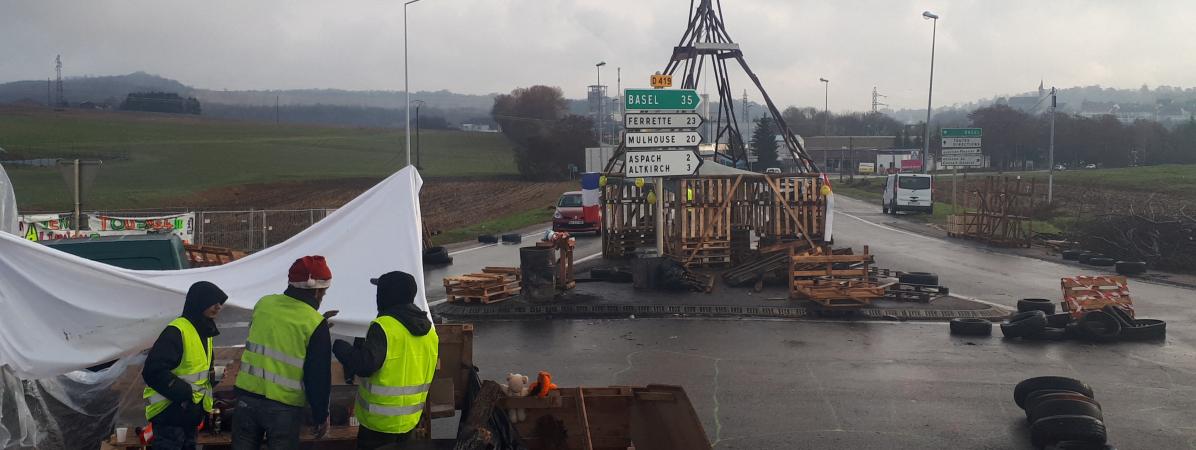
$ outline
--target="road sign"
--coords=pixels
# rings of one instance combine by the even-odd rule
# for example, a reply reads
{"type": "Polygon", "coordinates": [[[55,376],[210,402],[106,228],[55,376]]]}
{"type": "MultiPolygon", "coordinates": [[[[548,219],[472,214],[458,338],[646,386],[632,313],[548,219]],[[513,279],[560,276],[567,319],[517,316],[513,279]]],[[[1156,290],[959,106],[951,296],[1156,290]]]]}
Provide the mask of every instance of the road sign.
{"type": "Polygon", "coordinates": [[[944,128],[940,131],[943,138],[954,137],[982,137],[982,128],[944,128]]]}
{"type": "Polygon", "coordinates": [[[980,148],[943,148],[940,153],[945,156],[952,155],[979,155],[982,153],[980,148]]]}
{"type": "Polygon", "coordinates": [[[976,148],[981,147],[982,138],[978,137],[945,137],[941,139],[942,148],[976,148]]]}
{"type": "Polygon", "coordinates": [[[624,126],[628,129],[693,129],[699,127],[703,122],[702,117],[696,113],[630,113],[624,115],[624,126]]]}
{"type": "Polygon", "coordinates": [[[672,87],[672,75],[655,74],[651,76],[651,84],[653,88],[665,88],[672,87]]]}
{"type": "Polygon", "coordinates": [[[703,161],[691,150],[660,150],[658,151],[630,151],[625,153],[625,175],[629,177],[652,177],[687,176],[695,174],[703,161]]]}
{"type": "Polygon", "coordinates": [[[677,110],[694,111],[701,102],[701,98],[694,89],[626,89],[624,93],[625,111],[677,110]]]}
{"type": "Polygon", "coordinates": [[[685,131],[683,132],[625,132],[625,145],[629,148],[675,147],[696,147],[700,144],[701,136],[699,133],[692,131],[685,131]]]}
{"type": "Polygon", "coordinates": [[[941,157],[940,164],[949,167],[981,167],[983,164],[983,159],[982,155],[976,154],[974,155],[945,155],[941,157]]]}

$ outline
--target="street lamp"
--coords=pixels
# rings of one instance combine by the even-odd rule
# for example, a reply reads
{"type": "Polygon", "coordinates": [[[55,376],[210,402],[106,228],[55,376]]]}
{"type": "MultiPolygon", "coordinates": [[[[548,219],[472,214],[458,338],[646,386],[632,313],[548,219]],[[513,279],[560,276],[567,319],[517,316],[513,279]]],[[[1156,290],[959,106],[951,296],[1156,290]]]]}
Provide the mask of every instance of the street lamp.
{"type": "Polygon", "coordinates": [[[421,165],[422,163],[422,156],[420,142],[420,133],[421,129],[420,124],[420,108],[426,103],[421,100],[416,100],[412,102],[416,105],[415,120],[415,127],[416,131],[415,138],[416,157],[415,162],[417,169],[422,169],[421,165]]]}
{"type": "Polygon", "coordinates": [[[1054,156],[1055,144],[1055,120],[1057,103],[1056,94],[1056,88],[1052,87],[1050,92],[1051,98],[1051,110],[1050,133],[1049,158],[1048,192],[1047,203],[1051,204],[1053,200],[1053,178],[1055,170],[1055,160],[1054,156]]]}
{"type": "Polygon", "coordinates": [[[829,119],[828,105],[829,93],[829,80],[825,78],[820,78],[819,81],[824,83],[824,123],[823,132],[824,148],[824,159],[823,170],[825,171],[829,169],[828,163],[829,147],[829,138],[827,137],[828,131],[827,131],[829,119]]]}
{"type": "Polygon", "coordinates": [[[929,150],[931,110],[931,102],[933,89],[934,55],[938,15],[925,10],[921,16],[927,20],[933,20],[932,31],[932,49],[930,69],[930,79],[928,93],[928,98],[927,117],[925,127],[924,150],[922,156],[922,173],[928,173],[927,161],[927,157],[929,150]]]}
{"type": "Polygon", "coordinates": [[[596,90],[599,96],[599,108],[596,119],[596,124],[598,127],[598,143],[600,147],[603,143],[604,133],[604,128],[603,115],[605,99],[603,94],[601,82],[601,67],[606,65],[606,61],[601,61],[595,65],[597,73],[597,79],[596,90]]]}
{"type": "Polygon", "coordinates": [[[407,6],[421,0],[410,0],[404,3],[403,13],[404,31],[404,88],[406,99],[405,129],[406,141],[406,156],[407,166],[411,165],[411,102],[408,78],[408,55],[407,10],[407,6]]]}

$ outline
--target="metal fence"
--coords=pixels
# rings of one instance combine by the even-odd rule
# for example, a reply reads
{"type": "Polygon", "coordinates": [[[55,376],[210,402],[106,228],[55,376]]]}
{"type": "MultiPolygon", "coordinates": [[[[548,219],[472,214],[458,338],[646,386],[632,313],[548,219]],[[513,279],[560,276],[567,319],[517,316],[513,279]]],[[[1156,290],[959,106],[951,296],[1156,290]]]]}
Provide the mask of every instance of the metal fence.
{"type": "Polygon", "coordinates": [[[236,211],[207,211],[182,208],[168,208],[151,210],[108,210],[93,212],[92,214],[132,218],[165,216],[191,212],[195,213],[194,238],[195,244],[230,248],[250,252],[257,251],[282,242],[301,232],[336,210],[334,209],[260,210],[236,211]]]}

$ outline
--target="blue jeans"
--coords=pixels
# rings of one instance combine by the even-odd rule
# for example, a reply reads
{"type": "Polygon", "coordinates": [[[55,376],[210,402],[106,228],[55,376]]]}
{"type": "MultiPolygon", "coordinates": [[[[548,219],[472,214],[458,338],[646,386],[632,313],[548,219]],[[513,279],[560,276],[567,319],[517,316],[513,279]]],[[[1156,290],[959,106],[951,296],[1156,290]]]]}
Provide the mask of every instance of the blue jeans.
{"type": "Polygon", "coordinates": [[[260,450],[264,440],[269,450],[290,450],[299,448],[299,437],[303,422],[303,409],[267,399],[243,395],[237,399],[236,409],[233,413],[233,427],[232,450],[260,450]]]}
{"type": "Polygon", "coordinates": [[[153,425],[153,431],[154,437],[150,448],[153,450],[196,450],[196,427],[188,427],[162,424],[151,421],[153,425]]]}

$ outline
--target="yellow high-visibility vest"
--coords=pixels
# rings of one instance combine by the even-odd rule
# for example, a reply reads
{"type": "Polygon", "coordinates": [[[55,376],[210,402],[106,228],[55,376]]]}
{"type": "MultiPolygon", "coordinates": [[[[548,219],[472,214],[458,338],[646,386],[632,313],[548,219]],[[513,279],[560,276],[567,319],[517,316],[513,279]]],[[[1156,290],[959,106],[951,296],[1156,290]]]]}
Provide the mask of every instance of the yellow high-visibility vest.
{"type": "Polygon", "coordinates": [[[382,326],[387,338],[387,353],[383,366],[359,386],[355,409],[355,413],[360,425],[374,431],[392,434],[406,433],[414,428],[419,422],[435,371],[438,354],[438,337],[434,328],[425,336],[414,336],[393,317],[381,316],[372,321],[382,326]]]}
{"type": "MultiPolygon", "coordinates": [[[[177,377],[192,384],[192,401],[203,406],[205,411],[210,412],[213,408],[212,388],[208,373],[213,360],[213,340],[210,336],[207,340],[206,350],[200,337],[193,324],[187,318],[179,317],[170,322],[168,326],[177,328],[182,336],[183,352],[178,366],[171,371],[177,377]]],[[[164,411],[173,402],[147,386],[143,391],[143,398],[146,402],[145,413],[146,420],[150,420],[164,411]]]]}
{"type": "Polygon", "coordinates": [[[284,404],[302,407],[306,401],[302,384],[304,363],[309,340],[315,328],[325,319],[320,313],[303,301],[282,294],[263,297],[255,306],[251,321],[250,329],[236,382],[236,387],[284,404]]]}

